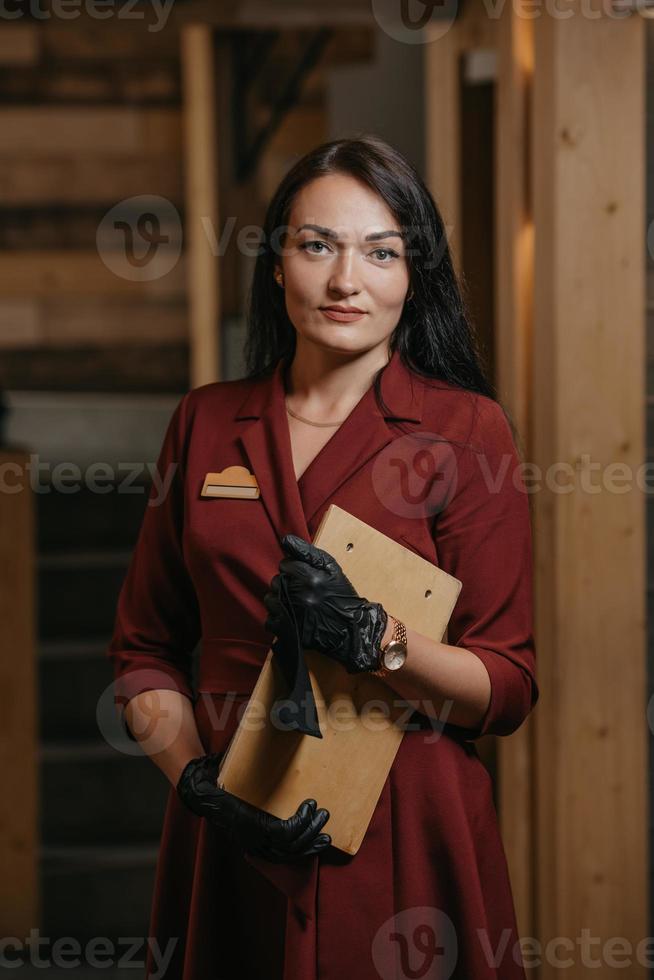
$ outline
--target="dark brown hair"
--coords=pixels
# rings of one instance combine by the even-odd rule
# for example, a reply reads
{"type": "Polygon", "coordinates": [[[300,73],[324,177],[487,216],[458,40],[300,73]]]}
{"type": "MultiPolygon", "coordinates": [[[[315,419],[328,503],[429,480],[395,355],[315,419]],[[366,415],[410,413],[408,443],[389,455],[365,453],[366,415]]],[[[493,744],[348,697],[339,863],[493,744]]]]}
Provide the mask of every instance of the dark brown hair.
{"type": "MultiPolygon", "coordinates": [[[[245,354],[249,378],[272,371],[281,358],[292,360],[295,351],[296,331],[286,312],[284,293],[274,280],[275,263],[278,258],[277,238],[288,225],[292,204],[299,190],[313,180],[329,174],[347,174],[359,180],[378,193],[395,217],[406,236],[406,253],[409,266],[411,299],[406,301],[399,321],[390,338],[391,351],[397,349],[406,366],[422,377],[444,381],[495,399],[494,388],[485,371],[477,339],[466,311],[461,287],[454,270],[443,220],[436,204],[418,173],[406,158],[393,147],[375,135],[364,134],[355,138],[339,139],[322,144],[298,160],[281,181],[268,206],[249,297],[245,354]]],[[[377,398],[381,400],[380,369],[374,381],[377,398]]]]}

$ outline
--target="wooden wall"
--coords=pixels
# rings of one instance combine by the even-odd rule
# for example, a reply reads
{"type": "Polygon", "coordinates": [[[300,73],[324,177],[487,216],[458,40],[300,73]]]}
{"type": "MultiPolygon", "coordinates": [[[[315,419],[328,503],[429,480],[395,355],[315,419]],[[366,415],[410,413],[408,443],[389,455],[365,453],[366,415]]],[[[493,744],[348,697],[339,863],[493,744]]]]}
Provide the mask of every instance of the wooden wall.
{"type": "MultiPolygon", "coordinates": [[[[237,233],[246,225],[260,226],[269,196],[291,161],[326,138],[324,71],[329,65],[363,63],[373,55],[372,35],[359,12],[350,28],[336,26],[320,60],[297,88],[295,101],[282,118],[250,179],[239,181],[234,173],[232,44],[227,28],[244,32],[270,27],[261,10],[235,19],[230,6],[218,4],[210,11],[190,2],[179,17],[176,9],[164,30],[150,32],[142,20],[101,22],[85,16],[64,25],[55,18],[3,25],[0,42],[0,284],[0,386],[76,389],[179,390],[220,376],[220,322],[242,314],[251,264],[238,248],[237,233]],[[164,198],[160,232],[169,240],[158,252],[163,267],[169,249],[181,250],[175,267],[151,278],[140,278],[129,268],[124,276],[111,253],[125,246],[102,221],[116,205],[130,222],[139,212],[141,196],[164,198]],[[226,223],[232,229],[223,254],[214,254],[211,234],[194,215],[209,221],[218,239],[226,223]],[[201,61],[191,48],[201,33],[206,56],[201,61]],[[207,333],[197,329],[198,309],[203,309],[207,333]]],[[[256,126],[266,123],[278,90],[319,24],[313,12],[305,26],[281,6],[277,14],[279,31],[270,60],[252,86],[250,110],[256,126]]],[[[337,5],[332,12],[336,22],[343,17],[337,5]]]]}
{"type": "Polygon", "coordinates": [[[467,228],[462,224],[461,95],[459,87],[461,57],[469,50],[495,50],[498,60],[495,109],[496,173],[496,281],[495,340],[497,392],[515,420],[528,460],[541,476],[530,502],[534,527],[536,642],[540,697],[535,712],[512,738],[498,740],[499,809],[521,933],[541,944],[539,979],[560,976],[556,957],[573,956],[575,977],[613,975],[609,948],[615,936],[629,952],[629,977],[646,975],[641,941],[648,935],[649,825],[647,803],[647,709],[645,577],[645,497],[635,477],[645,458],[645,50],[643,17],[612,18],[573,2],[568,16],[521,16],[520,4],[507,5],[495,22],[471,5],[451,30],[425,47],[429,184],[443,208],[456,258],[460,261],[467,228]],[[580,957],[584,930],[598,939],[593,949],[605,956],[595,966],[580,957]],[[615,467],[632,479],[625,490],[609,489],[615,467]]]}
{"type": "MultiPolygon", "coordinates": [[[[536,718],[537,878],[535,884],[541,934],[575,938],[586,928],[605,942],[616,936],[631,950],[629,978],[649,975],[637,945],[648,934],[647,899],[648,865],[645,558],[645,498],[637,475],[645,457],[645,21],[640,15],[624,19],[581,16],[581,4],[572,3],[573,16],[567,20],[544,18],[535,24],[534,127],[534,181],[535,261],[533,439],[534,456],[544,473],[554,464],[568,468],[536,494],[537,626],[541,651],[542,704],[536,718]]],[[[614,975],[605,961],[601,970],[580,966],[577,975],[614,975]]],[[[543,978],[559,976],[555,963],[543,966],[543,978]]]]}
{"type": "MultiPolygon", "coordinates": [[[[96,29],[95,42],[51,21],[40,24],[4,25],[0,41],[0,179],[3,187],[0,229],[0,348],[5,349],[0,385],[30,384],[28,351],[36,353],[34,385],[40,386],[44,363],[52,363],[53,387],[84,387],[83,366],[88,367],[90,384],[97,380],[98,349],[108,352],[115,367],[118,353],[132,346],[145,349],[167,369],[182,352],[187,336],[183,256],[173,272],[152,281],[125,278],[108,268],[99,253],[96,235],[106,212],[120,202],[142,194],[163,196],[183,215],[180,78],[177,38],[165,31],[143,35],[138,46],[96,29]]],[[[183,381],[183,372],[172,371],[172,387],[183,381]]],[[[181,229],[174,226],[166,230],[179,238],[181,229]]]]}

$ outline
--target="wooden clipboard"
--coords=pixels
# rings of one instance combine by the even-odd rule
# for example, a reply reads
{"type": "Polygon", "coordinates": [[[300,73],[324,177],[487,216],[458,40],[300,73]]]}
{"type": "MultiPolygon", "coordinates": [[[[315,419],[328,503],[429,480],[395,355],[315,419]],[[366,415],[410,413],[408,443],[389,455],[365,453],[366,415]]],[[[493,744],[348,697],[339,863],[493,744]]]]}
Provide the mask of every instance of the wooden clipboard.
{"type": "MultiPolygon", "coordinates": [[[[315,697],[322,739],[273,726],[269,712],[276,698],[284,696],[284,681],[270,650],[238,727],[223,758],[217,781],[218,785],[281,819],[289,817],[304,798],[312,798],[331,813],[324,830],[332,837],[332,846],[355,855],[362,841],[403,736],[406,719],[411,715],[402,699],[381,679],[364,673],[351,675],[339,664],[317,651],[304,651],[315,697]]],[[[419,632],[435,640],[442,640],[463,583],[336,505],[328,507],[313,542],[334,556],[357,591],[370,600],[381,602],[385,609],[419,632]]]]}

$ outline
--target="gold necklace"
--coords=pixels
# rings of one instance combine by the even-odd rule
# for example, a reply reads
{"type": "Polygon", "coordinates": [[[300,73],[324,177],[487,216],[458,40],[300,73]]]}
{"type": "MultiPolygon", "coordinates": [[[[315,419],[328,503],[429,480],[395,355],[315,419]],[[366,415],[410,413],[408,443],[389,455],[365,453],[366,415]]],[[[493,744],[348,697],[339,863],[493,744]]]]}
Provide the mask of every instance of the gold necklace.
{"type": "Polygon", "coordinates": [[[321,427],[337,426],[342,424],[342,422],[318,422],[306,419],[298,414],[291,410],[286,402],[286,409],[288,413],[293,417],[297,419],[310,425],[321,427]]]}

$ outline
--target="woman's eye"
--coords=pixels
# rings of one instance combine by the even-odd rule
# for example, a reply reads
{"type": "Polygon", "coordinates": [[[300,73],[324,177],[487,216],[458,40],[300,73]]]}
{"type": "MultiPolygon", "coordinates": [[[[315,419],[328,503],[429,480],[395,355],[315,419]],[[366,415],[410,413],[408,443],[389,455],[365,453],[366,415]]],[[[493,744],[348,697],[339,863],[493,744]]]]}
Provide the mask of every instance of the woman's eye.
{"type": "MultiPolygon", "coordinates": [[[[299,248],[312,254],[322,255],[325,249],[329,250],[325,242],[318,240],[313,240],[299,244],[299,248]]],[[[394,259],[399,258],[399,254],[395,251],[389,248],[381,247],[373,250],[372,254],[378,256],[382,262],[389,265],[389,261],[394,259]]]]}
{"type": "MultiPolygon", "coordinates": [[[[373,254],[377,254],[382,253],[391,257],[392,258],[399,258],[398,253],[391,249],[379,248],[374,250],[373,254]]],[[[383,262],[383,257],[382,260],[383,262]]]]}
{"type": "MultiPolygon", "coordinates": [[[[316,240],[303,243],[300,246],[301,249],[308,251],[310,250],[312,246],[319,246],[324,247],[326,243],[316,240]]],[[[323,254],[320,252],[314,252],[311,254],[323,254]]]]}

